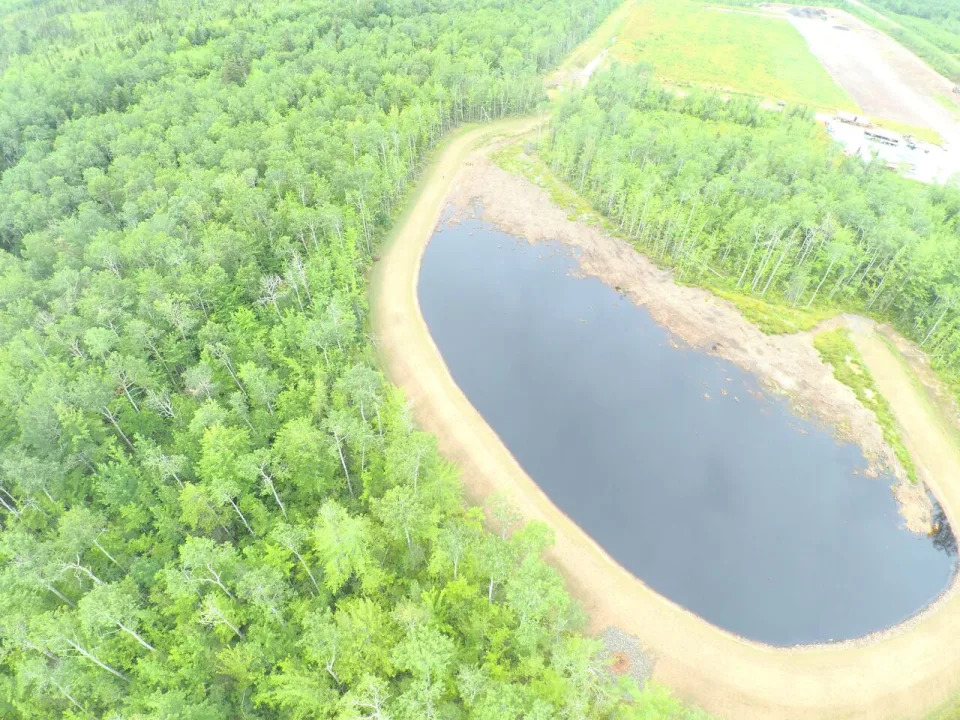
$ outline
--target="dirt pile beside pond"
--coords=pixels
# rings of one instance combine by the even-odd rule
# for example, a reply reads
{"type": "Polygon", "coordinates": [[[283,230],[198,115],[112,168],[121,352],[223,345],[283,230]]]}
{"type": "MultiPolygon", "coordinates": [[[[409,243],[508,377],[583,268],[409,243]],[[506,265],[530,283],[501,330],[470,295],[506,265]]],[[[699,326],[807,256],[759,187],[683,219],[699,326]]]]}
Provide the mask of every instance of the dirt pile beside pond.
{"type": "MultiPolygon", "coordinates": [[[[887,443],[873,413],[859,402],[852,390],[834,377],[832,369],[824,363],[811,342],[816,331],[791,335],[766,335],[747,320],[733,304],[703,289],[676,284],[670,271],[661,269],[623,240],[611,236],[597,226],[570,220],[566,211],[554,206],[546,192],[526,179],[503,170],[491,160],[488,153],[475,153],[458,176],[449,199],[459,213],[474,213],[480,207],[485,218],[503,230],[533,242],[558,240],[578,251],[580,271],[620,290],[637,304],[647,308],[655,320],[692,347],[715,354],[756,375],[771,392],[787,394],[798,414],[815,418],[835,429],[839,436],[859,443],[870,465],[870,476],[888,468],[900,480],[895,493],[906,525],[915,532],[928,533],[933,527],[933,508],[924,490],[910,483],[892,448],[887,443]]],[[[824,324],[823,329],[848,322],[841,317],[824,324]]]]}

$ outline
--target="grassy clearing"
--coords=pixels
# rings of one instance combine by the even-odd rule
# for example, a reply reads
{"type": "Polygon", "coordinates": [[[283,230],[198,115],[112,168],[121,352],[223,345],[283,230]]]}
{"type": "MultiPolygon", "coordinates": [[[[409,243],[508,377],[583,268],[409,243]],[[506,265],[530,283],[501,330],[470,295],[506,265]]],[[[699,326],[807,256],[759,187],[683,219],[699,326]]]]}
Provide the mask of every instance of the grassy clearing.
{"type": "Polygon", "coordinates": [[[957,101],[946,95],[940,94],[935,94],[935,99],[938,103],[950,111],[955,117],[960,118],[960,105],[957,101]]]}
{"type": "MultiPolygon", "coordinates": [[[[549,167],[537,156],[531,152],[526,152],[522,141],[508,146],[494,156],[495,162],[505,170],[523,176],[548,193],[553,204],[567,211],[569,219],[602,227],[607,232],[630,242],[619,233],[617,227],[595,211],[590,203],[551,171],[549,167]]],[[[836,310],[806,310],[775,302],[769,302],[707,281],[696,284],[735,304],[745,317],[763,332],[769,334],[787,334],[812,329],[820,322],[836,314],[836,310]]]]}
{"type": "MultiPolygon", "coordinates": [[[[951,400],[960,393],[960,388],[949,382],[950,379],[941,372],[934,370],[936,377],[947,385],[947,395],[944,396],[937,392],[932,392],[923,381],[894,342],[885,333],[878,333],[877,337],[888,347],[909,379],[916,392],[917,396],[935,420],[955,449],[960,453],[960,431],[953,420],[956,412],[951,400]]],[[[957,710],[960,714],[960,698],[958,698],[957,710]]],[[[960,720],[959,713],[956,720],[960,720]]]]}
{"type": "Polygon", "coordinates": [[[807,310],[780,303],[768,301],[729,289],[707,286],[715,294],[734,303],[745,317],[767,334],[789,334],[812,329],[822,321],[836,315],[836,310],[807,310]]]}
{"type": "Polygon", "coordinates": [[[886,400],[877,390],[871,375],[851,339],[847,330],[839,329],[820,333],[814,338],[814,344],[824,361],[831,365],[836,378],[851,388],[864,406],[873,411],[881,427],[885,441],[891,446],[904,468],[911,482],[917,482],[916,468],[903,442],[893,413],[886,400]]]}
{"type": "Polygon", "coordinates": [[[870,118],[875,124],[889,130],[902,134],[910,134],[921,141],[938,145],[943,145],[944,139],[940,133],[932,129],[886,119],[882,118],[870,118]]]}
{"type": "Polygon", "coordinates": [[[786,19],[735,9],[714,8],[695,0],[646,0],[634,6],[611,52],[616,59],[630,63],[645,63],[652,66],[659,77],[671,83],[703,85],[823,108],[857,110],[856,104],[833,80],[808,48],[802,37],[786,19]]]}
{"type": "Polygon", "coordinates": [[[926,720],[960,720],[960,695],[949,701],[937,710],[926,717],[926,720]]]}

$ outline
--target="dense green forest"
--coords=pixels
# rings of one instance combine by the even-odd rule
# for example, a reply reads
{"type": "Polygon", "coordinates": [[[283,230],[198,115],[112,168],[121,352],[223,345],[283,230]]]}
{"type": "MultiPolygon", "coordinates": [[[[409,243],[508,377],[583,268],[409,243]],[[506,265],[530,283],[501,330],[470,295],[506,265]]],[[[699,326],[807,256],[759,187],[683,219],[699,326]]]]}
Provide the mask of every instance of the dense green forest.
{"type": "Polygon", "coordinates": [[[617,224],[623,233],[651,256],[674,266],[681,281],[708,283],[797,308],[836,307],[869,314],[892,322],[929,353],[935,366],[960,391],[960,191],[955,187],[928,186],[897,176],[877,162],[867,165],[842,153],[803,110],[764,111],[753,100],[735,97],[727,103],[715,95],[696,92],[682,99],[662,90],[648,77],[639,77],[636,68],[616,68],[595,78],[586,90],[569,96],[556,113],[542,154],[555,170],[617,224]]]}
{"type": "Polygon", "coordinates": [[[581,618],[557,574],[540,559],[550,535],[542,526],[519,528],[509,507],[494,507],[499,533],[485,530],[481,511],[464,507],[457,474],[411,424],[402,400],[375,369],[367,328],[366,275],[378,242],[430,146],[455,124],[528,110],[544,98],[540,78],[612,8],[613,0],[325,0],[280,3],[81,0],[3,0],[0,11],[0,715],[6,718],[158,718],[204,720],[247,718],[541,718],[680,717],[681,709],[654,688],[625,704],[625,687],[612,682],[596,642],[575,633],[581,618]]]}

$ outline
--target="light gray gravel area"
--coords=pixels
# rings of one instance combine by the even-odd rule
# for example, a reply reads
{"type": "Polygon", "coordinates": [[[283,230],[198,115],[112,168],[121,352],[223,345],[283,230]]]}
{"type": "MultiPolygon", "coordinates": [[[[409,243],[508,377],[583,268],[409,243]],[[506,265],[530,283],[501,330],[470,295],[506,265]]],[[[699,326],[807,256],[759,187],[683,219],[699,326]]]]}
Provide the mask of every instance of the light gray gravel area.
{"type": "Polygon", "coordinates": [[[613,663],[621,663],[625,659],[628,666],[623,673],[634,679],[641,688],[652,675],[655,660],[651,653],[641,645],[638,639],[615,626],[610,626],[600,635],[607,652],[613,663]]]}

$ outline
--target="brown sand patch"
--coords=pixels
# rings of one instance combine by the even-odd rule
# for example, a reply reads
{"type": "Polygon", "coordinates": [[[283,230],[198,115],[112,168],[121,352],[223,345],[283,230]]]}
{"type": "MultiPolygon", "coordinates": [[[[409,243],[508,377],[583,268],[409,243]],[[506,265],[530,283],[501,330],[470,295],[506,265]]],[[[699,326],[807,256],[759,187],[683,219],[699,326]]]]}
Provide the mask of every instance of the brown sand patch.
{"type": "Polygon", "coordinates": [[[625,652],[618,652],[613,654],[612,658],[611,671],[616,675],[624,675],[630,670],[631,664],[625,652]]]}

